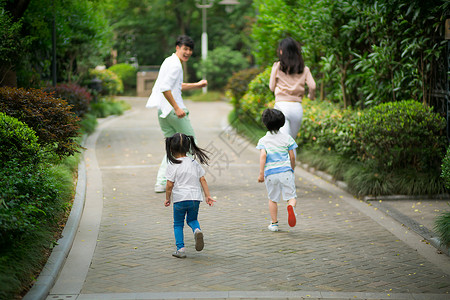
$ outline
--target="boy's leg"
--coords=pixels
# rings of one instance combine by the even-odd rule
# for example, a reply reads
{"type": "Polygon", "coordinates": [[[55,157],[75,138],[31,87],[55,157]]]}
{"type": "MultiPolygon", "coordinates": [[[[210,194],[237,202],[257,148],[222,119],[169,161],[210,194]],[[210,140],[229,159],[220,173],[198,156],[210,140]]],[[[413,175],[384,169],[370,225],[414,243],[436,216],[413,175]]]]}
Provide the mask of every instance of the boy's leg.
{"type": "Polygon", "coordinates": [[[272,222],[273,223],[274,223],[278,222],[277,217],[278,206],[277,202],[275,202],[271,200],[269,200],[269,210],[272,222]]]}
{"type": "Polygon", "coordinates": [[[185,203],[181,202],[178,202],[173,204],[173,208],[174,228],[174,233],[177,250],[184,248],[184,233],[183,235],[184,222],[185,216],[187,211],[185,203]]]}

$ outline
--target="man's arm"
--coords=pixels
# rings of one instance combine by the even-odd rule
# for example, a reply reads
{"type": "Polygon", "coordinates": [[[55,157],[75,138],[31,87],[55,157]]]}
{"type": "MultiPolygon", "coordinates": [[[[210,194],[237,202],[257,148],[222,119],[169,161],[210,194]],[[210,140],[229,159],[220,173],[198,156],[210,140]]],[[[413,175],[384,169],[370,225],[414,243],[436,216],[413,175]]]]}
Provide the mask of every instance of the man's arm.
{"type": "Polygon", "coordinates": [[[194,89],[201,88],[207,86],[207,80],[201,80],[195,83],[182,83],[182,91],[194,89]]]}
{"type": "Polygon", "coordinates": [[[175,100],[171,91],[172,90],[168,90],[163,92],[164,97],[166,98],[169,103],[174,109],[175,113],[178,117],[179,118],[183,118],[186,114],[184,110],[179,107],[175,100]]]}

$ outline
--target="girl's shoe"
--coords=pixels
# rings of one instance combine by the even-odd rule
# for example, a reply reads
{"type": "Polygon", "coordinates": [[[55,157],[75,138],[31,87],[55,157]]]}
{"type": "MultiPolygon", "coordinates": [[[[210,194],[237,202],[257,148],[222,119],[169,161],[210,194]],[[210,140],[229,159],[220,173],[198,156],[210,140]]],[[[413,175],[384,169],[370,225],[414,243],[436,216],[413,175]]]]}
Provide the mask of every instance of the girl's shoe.
{"type": "Polygon", "coordinates": [[[195,248],[198,252],[199,251],[203,250],[204,246],[203,234],[201,230],[197,228],[194,233],[195,244],[195,248]]]}
{"type": "Polygon", "coordinates": [[[287,207],[288,213],[288,223],[290,227],[294,227],[296,224],[296,215],[294,207],[292,205],[288,205],[287,207]]]}
{"type": "Polygon", "coordinates": [[[180,249],[180,250],[175,251],[172,255],[173,256],[179,258],[186,258],[186,256],[185,251],[180,249]]]}
{"type": "Polygon", "coordinates": [[[279,231],[278,225],[278,221],[277,223],[271,223],[268,227],[269,230],[274,232],[279,231]]]}

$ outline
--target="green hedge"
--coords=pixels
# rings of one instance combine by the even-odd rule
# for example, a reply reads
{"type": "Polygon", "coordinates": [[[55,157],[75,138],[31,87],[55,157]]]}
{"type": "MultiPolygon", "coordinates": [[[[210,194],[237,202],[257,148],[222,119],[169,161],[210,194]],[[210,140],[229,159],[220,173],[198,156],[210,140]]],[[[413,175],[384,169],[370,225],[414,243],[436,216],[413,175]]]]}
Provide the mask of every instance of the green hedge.
{"type": "Polygon", "coordinates": [[[123,82],[122,81],[117,74],[112,71],[107,69],[105,70],[96,70],[94,69],[89,72],[90,76],[90,80],[96,78],[101,80],[101,84],[102,90],[99,92],[103,95],[117,95],[122,93],[124,88],[123,86],[123,82]]]}
{"type": "Polygon", "coordinates": [[[41,158],[42,158],[40,146],[37,141],[38,139],[34,131],[25,124],[16,119],[1,112],[0,113],[0,168],[5,168],[5,164],[7,161],[15,159],[22,165],[34,165],[40,162],[41,158]]]}
{"type": "Polygon", "coordinates": [[[79,119],[71,110],[71,106],[64,100],[55,98],[50,94],[38,89],[24,89],[20,88],[0,87],[0,111],[6,114],[16,118],[25,123],[36,132],[39,144],[43,147],[50,153],[55,153],[61,158],[66,157],[78,152],[79,146],[76,140],[79,134],[79,119]]]}
{"type": "MultiPolygon", "coordinates": [[[[445,120],[429,108],[416,101],[404,101],[382,104],[363,111],[344,109],[337,105],[326,101],[312,101],[306,98],[302,101],[304,113],[302,126],[296,140],[303,154],[299,155],[300,160],[319,166],[337,178],[347,182],[351,191],[360,195],[403,194],[428,194],[445,192],[445,188],[440,177],[440,166],[447,144],[445,136],[445,120]]],[[[274,106],[274,96],[269,88],[270,68],[268,68],[252,80],[246,93],[235,106],[237,117],[243,122],[256,122],[262,129],[261,116],[263,109],[274,106]]]]}
{"type": "Polygon", "coordinates": [[[123,63],[119,64],[116,64],[107,69],[115,73],[122,81],[124,86],[128,88],[135,88],[137,83],[137,69],[133,66],[129,64],[123,63]]]}

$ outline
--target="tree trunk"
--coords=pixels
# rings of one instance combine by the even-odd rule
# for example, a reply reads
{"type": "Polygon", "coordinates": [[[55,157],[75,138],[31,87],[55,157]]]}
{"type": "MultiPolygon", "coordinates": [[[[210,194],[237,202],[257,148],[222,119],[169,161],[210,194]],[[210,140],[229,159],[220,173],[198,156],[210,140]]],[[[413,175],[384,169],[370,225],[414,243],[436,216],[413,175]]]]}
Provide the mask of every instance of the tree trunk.
{"type": "Polygon", "coordinates": [[[17,76],[15,70],[13,70],[13,66],[9,65],[11,66],[4,66],[0,67],[0,86],[17,87],[17,76]]]}

